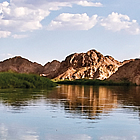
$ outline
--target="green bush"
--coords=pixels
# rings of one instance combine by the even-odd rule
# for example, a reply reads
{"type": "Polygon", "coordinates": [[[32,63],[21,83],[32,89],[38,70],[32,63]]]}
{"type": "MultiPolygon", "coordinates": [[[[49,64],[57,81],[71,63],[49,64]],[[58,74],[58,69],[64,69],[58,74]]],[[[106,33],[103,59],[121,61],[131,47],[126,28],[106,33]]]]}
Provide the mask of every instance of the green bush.
{"type": "Polygon", "coordinates": [[[43,77],[38,76],[40,75],[28,74],[22,74],[7,72],[1,72],[0,75],[0,88],[45,88],[52,87],[56,86],[56,83],[52,82],[50,79],[43,77]]]}

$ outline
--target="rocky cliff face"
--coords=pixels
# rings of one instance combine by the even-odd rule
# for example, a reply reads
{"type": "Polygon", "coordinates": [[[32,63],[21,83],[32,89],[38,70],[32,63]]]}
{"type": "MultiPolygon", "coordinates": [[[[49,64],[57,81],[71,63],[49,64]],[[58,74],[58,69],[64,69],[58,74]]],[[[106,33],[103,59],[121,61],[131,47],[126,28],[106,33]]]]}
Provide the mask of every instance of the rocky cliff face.
{"type": "Polygon", "coordinates": [[[28,73],[39,74],[46,77],[56,79],[70,79],[68,80],[85,78],[92,79],[98,79],[102,80],[107,79],[111,76],[110,80],[111,79],[114,80],[123,78],[127,78],[131,81],[139,83],[139,76],[137,75],[140,75],[139,69],[139,60],[129,60],[122,62],[116,61],[113,57],[109,56],[104,56],[99,52],[95,50],[91,50],[85,53],[75,53],[68,56],[67,56],[65,60],[60,63],[60,62],[55,60],[51,62],[49,62],[45,65],[43,66],[39,64],[35,63],[32,62],[24,58],[18,56],[13,58],[8,59],[2,62],[0,62],[0,72],[8,71],[10,70],[19,73],[28,73]],[[115,74],[114,73],[119,69],[117,68],[121,67],[118,72],[115,74]],[[122,67],[120,66],[125,65],[122,67]],[[114,74],[113,76],[110,75],[114,74]],[[131,63],[129,62],[132,61],[131,63]]]}
{"type": "Polygon", "coordinates": [[[19,56],[16,56],[16,57],[8,59],[2,62],[0,62],[0,72],[10,71],[8,70],[13,71],[19,73],[29,73],[38,74],[42,73],[43,68],[44,67],[39,64],[35,63],[34,63],[26,59],[19,56]]]}
{"type": "Polygon", "coordinates": [[[135,84],[140,85],[140,59],[134,59],[136,60],[131,60],[131,62],[125,64],[121,67],[119,68],[117,72],[110,77],[109,80],[118,81],[118,82],[123,80],[127,80],[133,83],[137,83],[135,84]]]}
{"type": "Polygon", "coordinates": [[[60,79],[70,79],[68,80],[84,78],[95,79],[99,79],[103,80],[108,78],[119,69],[117,68],[119,67],[124,63],[119,62],[112,57],[110,56],[104,56],[100,53],[95,50],[91,50],[86,53],[76,53],[72,54],[67,57],[66,57],[65,61],[61,62],[60,67],[53,73],[51,78],[60,79]]]}

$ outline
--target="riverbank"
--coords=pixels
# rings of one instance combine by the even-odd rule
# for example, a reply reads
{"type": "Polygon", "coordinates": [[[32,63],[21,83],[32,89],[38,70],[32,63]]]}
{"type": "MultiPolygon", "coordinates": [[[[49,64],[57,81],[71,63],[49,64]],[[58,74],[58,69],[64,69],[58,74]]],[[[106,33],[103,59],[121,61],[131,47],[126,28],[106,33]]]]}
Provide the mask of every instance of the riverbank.
{"type": "Polygon", "coordinates": [[[119,82],[117,82],[110,80],[105,80],[91,79],[75,79],[77,80],[73,80],[69,81],[71,80],[57,81],[58,84],[76,85],[88,85],[103,86],[129,86],[136,85],[126,80],[123,80],[119,82]]]}
{"type": "Polygon", "coordinates": [[[49,79],[44,77],[40,77],[39,75],[29,74],[23,74],[8,72],[1,72],[0,75],[0,88],[41,88],[56,87],[54,86],[58,85],[49,79]]]}

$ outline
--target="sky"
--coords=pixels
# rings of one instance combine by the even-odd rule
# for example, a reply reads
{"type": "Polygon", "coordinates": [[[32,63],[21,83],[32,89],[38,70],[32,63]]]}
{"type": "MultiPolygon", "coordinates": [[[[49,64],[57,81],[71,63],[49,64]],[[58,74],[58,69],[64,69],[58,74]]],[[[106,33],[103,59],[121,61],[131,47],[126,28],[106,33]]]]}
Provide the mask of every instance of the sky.
{"type": "Polygon", "coordinates": [[[33,62],[39,63],[43,65],[54,60],[63,61],[65,57],[73,53],[79,53],[86,52],[92,49],[94,49],[98,51],[104,55],[111,55],[116,59],[120,61],[126,60],[134,58],[140,58],[140,0],[74,0],[6,0],[0,0],[0,61],[16,56],[21,56],[33,62]]]}

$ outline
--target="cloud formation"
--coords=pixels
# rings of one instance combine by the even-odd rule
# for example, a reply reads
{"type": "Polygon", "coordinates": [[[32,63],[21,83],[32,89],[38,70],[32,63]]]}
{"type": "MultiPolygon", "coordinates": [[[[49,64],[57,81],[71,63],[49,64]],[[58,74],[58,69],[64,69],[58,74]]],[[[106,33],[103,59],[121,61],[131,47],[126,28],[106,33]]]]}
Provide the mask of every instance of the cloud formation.
{"type": "MultiPolygon", "coordinates": [[[[79,0],[71,0],[73,1],[67,0],[42,0],[38,1],[32,0],[10,0],[10,2],[5,1],[1,3],[0,4],[0,38],[4,38],[8,37],[14,33],[15,32],[21,32],[32,31],[40,29],[42,29],[43,25],[42,27],[41,21],[45,19],[51,12],[52,11],[60,10],[63,7],[72,7],[73,4],[75,4],[83,6],[92,6],[99,7],[103,4],[99,3],[92,3],[94,2],[83,0],[85,1],[79,0]]],[[[18,38],[17,36],[13,36],[14,38],[18,38]]],[[[85,27],[84,27],[85,29],[87,28],[85,27]]]]}
{"type": "MultiPolygon", "coordinates": [[[[21,32],[31,32],[35,30],[37,30],[44,29],[42,23],[41,25],[41,21],[45,19],[49,16],[52,11],[56,11],[59,10],[64,7],[72,7],[74,3],[75,4],[80,6],[93,7],[103,7],[102,3],[98,2],[94,2],[90,0],[42,0],[38,1],[32,0],[10,0],[10,2],[5,1],[0,3],[0,38],[3,38],[12,37],[16,39],[28,37],[25,35],[21,35],[21,32]]],[[[129,16],[113,12],[106,17],[99,17],[98,15],[94,15],[90,17],[85,13],[81,14],[76,13],[76,14],[67,13],[63,13],[51,21],[49,25],[47,26],[47,30],[88,30],[92,28],[97,24],[103,27],[108,30],[110,30],[114,32],[122,31],[123,30],[129,33],[129,34],[136,35],[140,34],[140,26],[136,20],[130,20],[129,16]]]]}
{"type": "Polygon", "coordinates": [[[102,7],[103,6],[100,2],[92,3],[94,2],[84,1],[80,1],[76,3],[79,5],[84,6],[89,6],[98,7],[102,7]]]}
{"type": "Polygon", "coordinates": [[[77,14],[63,13],[58,16],[58,17],[51,21],[51,22],[47,28],[47,30],[88,30],[92,28],[97,24],[104,27],[105,29],[110,30],[114,32],[122,31],[123,30],[129,33],[129,34],[136,35],[140,34],[140,26],[136,20],[130,20],[130,16],[121,14],[113,12],[112,13],[107,16],[109,17],[99,17],[98,15],[94,15],[91,17],[89,17],[86,13],[82,14],[77,14]]]}
{"type": "Polygon", "coordinates": [[[0,38],[10,36],[11,33],[16,31],[21,32],[31,31],[39,29],[43,28],[42,27],[41,21],[47,17],[53,9],[54,10],[58,10],[62,7],[70,6],[72,5],[66,2],[47,2],[43,0],[39,1],[41,3],[33,2],[32,0],[26,1],[28,0],[11,0],[11,2],[10,3],[6,2],[0,3],[0,38]]]}
{"type": "Polygon", "coordinates": [[[107,18],[105,18],[101,19],[101,23],[100,25],[104,27],[108,30],[111,30],[115,32],[119,31],[124,30],[130,33],[131,34],[140,34],[140,27],[136,20],[133,20],[131,21],[129,16],[116,13],[112,12],[112,14],[109,14],[107,18]]]}
{"type": "Polygon", "coordinates": [[[49,30],[61,30],[59,29],[66,30],[88,30],[95,26],[97,22],[97,17],[99,16],[95,15],[94,15],[90,18],[86,13],[82,14],[75,14],[63,13],[59,15],[55,20],[51,21],[50,25],[46,28],[49,30]]]}
{"type": "Polygon", "coordinates": [[[35,30],[40,28],[43,26],[40,23],[40,21],[44,19],[45,17],[49,15],[50,12],[39,8],[35,8],[33,7],[31,8],[27,5],[21,6],[17,6],[16,3],[10,2],[12,3],[4,2],[0,5],[1,9],[0,20],[0,26],[3,30],[7,30],[12,32],[13,31],[18,31],[22,32],[35,30]]]}
{"type": "Polygon", "coordinates": [[[105,29],[110,30],[114,32],[117,32],[123,30],[129,33],[130,34],[135,35],[140,34],[140,26],[135,19],[131,21],[129,16],[120,14],[113,12],[112,13],[107,16],[109,17],[98,17],[98,15],[94,15],[90,18],[86,13],[82,14],[77,14],[63,13],[59,15],[56,19],[52,20],[48,27],[46,28],[49,30],[88,30],[94,27],[97,23],[105,28],[105,29]]]}

